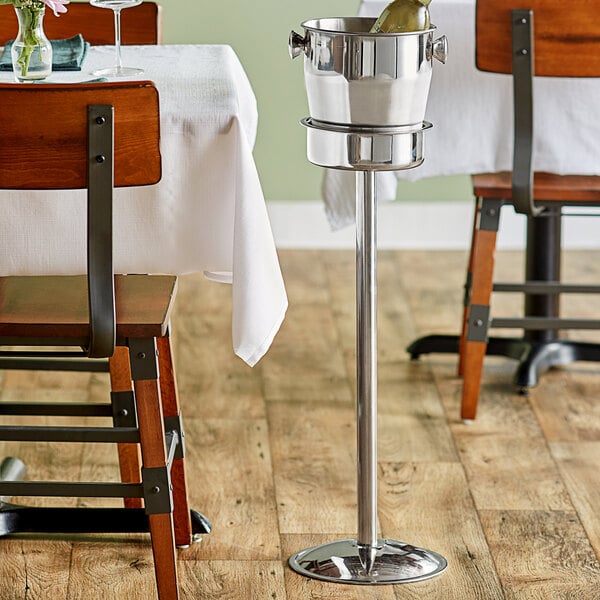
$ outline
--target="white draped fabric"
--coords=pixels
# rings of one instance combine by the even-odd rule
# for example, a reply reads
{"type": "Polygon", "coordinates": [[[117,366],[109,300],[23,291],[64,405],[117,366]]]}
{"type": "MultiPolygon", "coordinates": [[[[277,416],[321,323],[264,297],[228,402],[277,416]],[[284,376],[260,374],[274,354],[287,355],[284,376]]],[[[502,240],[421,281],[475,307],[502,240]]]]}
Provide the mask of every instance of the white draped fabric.
{"type": "MultiPolygon", "coordinates": [[[[123,64],[145,68],[139,79],[153,80],[159,90],[161,117],[161,146],[163,175],[160,183],[150,187],[115,191],[115,270],[122,273],[179,273],[204,272],[211,278],[232,283],[233,322],[232,333],[234,350],[247,364],[254,365],[268,349],[283,320],[287,306],[287,299],[261,186],[252,154],[258,119],[255,96],[243,68],[231,47],[222,45],[126,46],[122,48],[123,64]]],[[[5,274],[77,274],[85,271],[85,192],[1,192],[0,197],[0,273],[5,274]]],[[[92,78],[91,70],[114,63],[114,47],[90,47],[81,72],[53,73],[48,82],[75,82],[92,78]]],[[[1,73],[0,82],[13,82],[12,73],[1,73]]]]}
{"type": "MultiPolygon", "coordinates": [[[[433,129],[425,132],[425,163],[412,170],[378,174],[380,200],[395,199],[397,178],[415,181],[427,177],[510,170],[512,163],[513,119],[512,114],[512,76],[480,72],[475,68],[475,0],[433,0],[430,6],[431,19],[438,31],[436,37],[447,35],[449,54],[445,66],[434,60],[432,81],[425,119],[433,123],[433,129]]],[[[534,169],[561,174],[599,175],[600,171],[598,144],[600,137],[600,79],[565,78],[536,78],[534,86],[535,102],[535,126],[534,169]]],[[[339,228],[353,222],[354,192],[354,173],[326,171],[323,190],[327,213],[333,228],[339,228]]],[[[388,2],[377,0],[363,0],[359,10],[360,16],[377,16],[388,2]]]]}

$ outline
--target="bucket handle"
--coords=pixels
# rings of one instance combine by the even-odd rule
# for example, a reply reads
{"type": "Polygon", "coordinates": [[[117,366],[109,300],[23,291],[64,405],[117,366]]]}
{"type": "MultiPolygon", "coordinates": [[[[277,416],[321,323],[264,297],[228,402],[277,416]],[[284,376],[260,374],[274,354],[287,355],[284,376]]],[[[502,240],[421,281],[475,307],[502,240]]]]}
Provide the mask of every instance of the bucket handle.
{"type": "Polygon", "coordinates": [[[439,38],[433,42],[433,57],[435,58],[443,64],[445,64],[447,59],[448,52],[448,48],[447,37],[444,35],[439,38]]]}
{"type": "Polygon", "coordinates": [[[289,53],[291,58],[293,59],[297,57],[306,52],[308,41],[308,36],[303,36],[292,30],[289,36],[289,53]]]}
{"type": "MultiPolygon", "coordinates": [[[[289,53],[291,58],[294,59],[306,52],[309,41],[308,35],[303,36],[292,30],[289,36],[289,53]]],[[[448,52],[447,36],[443,35],[432,43],[432,56],[443,64],[446,63],[448,52]]]]}

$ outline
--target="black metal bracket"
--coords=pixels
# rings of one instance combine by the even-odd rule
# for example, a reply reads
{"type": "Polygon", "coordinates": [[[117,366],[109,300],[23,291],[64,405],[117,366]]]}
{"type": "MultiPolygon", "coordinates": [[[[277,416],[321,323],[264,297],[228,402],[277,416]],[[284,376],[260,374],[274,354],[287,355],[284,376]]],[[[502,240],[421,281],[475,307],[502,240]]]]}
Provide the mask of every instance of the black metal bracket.
{"type": "Polygon", "coordinates": [[[120,392],[110,392],[111,400],[113,423],[116,428],[138,428],[138,423],[134,391],[122,391],[120,392]]]}
{"type": "Polygon", "coordinates": [[[141,380],[149,380],[158,379],[159,373],[157,357],[158,353],[155,338],[148,338],[142,339],[132,338],[128,340],[132,378],[134,381],[141,380]]]}
{"type": "Polygon", "coordinates": [[[147,514],[161,514],[173,512],[173,498],[170,471],[169,467],[157,467],[155,468],[142,468],[142,478],[143,484],[145,509],[147,514]]]}
{"type": "Polygon", "coordinates": [[[173,498],[171,478],[171,467],[180,441],[178,434],[174,431],[170,431],[166,433],[167,456],[167,463],[165,467],[142,468],[142,484],[144,492],[144,503],[147,514],[161,514],[173,512],[173,498]]]}
{"type": "Polygon", "coordinates": [[[493,198],[483,198],[481,201],[481,207],[479,219],[479,229],[489,231],[498,231],[499,227],[501,209],[505,200],[493,198]]]}
{"type": "Polygon", "coordinates": [[[544,209],[535,206],[533,198],[533,131],[534,127],[533,104],[534,50],[534,32],[533,11],[528,9],[518,9],[511,12],[512,32],[512,58],[514,121],[514,140],[512,182],[512,200],[516,212],[533,216],[538,216],[544,209]]]}
{"type": "Polygon", "coordinates": [[[467,341],[486,342],[490,321],[490,307],[483,305],[474,305],[476,304],[470,306],[467,331],[467,341]]]}
{"type": "Polygon", "coordinates": [[[87,263],[89,315],[90,321],[90,339],[87,353],[90,358],[106,358],[112,356],[116,341],[116,325],[114,291],[112,216],[113,206],[114,171],[114,140],[113,107],[109,105],[90,105],[88,109],[88,253],[87,263]]]}

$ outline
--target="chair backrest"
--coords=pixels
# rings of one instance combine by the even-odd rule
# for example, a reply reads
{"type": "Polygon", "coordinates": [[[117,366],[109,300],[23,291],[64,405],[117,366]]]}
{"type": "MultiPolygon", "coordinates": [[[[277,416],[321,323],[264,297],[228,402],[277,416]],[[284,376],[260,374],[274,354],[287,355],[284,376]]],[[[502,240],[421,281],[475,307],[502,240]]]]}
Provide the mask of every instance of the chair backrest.
{"type": "Polygon", "coordinates": [[[137,186],[157,183],[161,177],[159,103],[157,90],[152,82],[37,85],[0,84],[0,189],[42,190],[87,188],[87,266],[90,327],[90,339],[86,349],[90,357],[109,357],[114,351],[116,331],[112,242],[112,206],[114,186],[137,186]]]}
{"type": "Polygon", "coordinates": [[[513,97],[514,131],[512,181],[512,199],[515,211],[537,217],[544,209],[534,203],[533,186],[533,147],[534,133],[533,82],[534,76],[569,77],[600,77],[600,20],[598,16],[598,0],[476,0],[476,65],[479,70],[513,74],[513,97]]]}
{"type": "Polygon", "coordinates": [[[477,0],[476,13],[476,65],[479,70],[501,73],[512,73],[512,45],[511,10],[516,9],[530,9],[534,13],[535,75],[540,76],[571,77],[600,77],[600,5],[598,0],[477,0]]]}
{"type": "MultiPolygon", "coordinates": [[[[114,45],[114,18],[112,10],[100,9],[92,6],[87,2],[71,2],[67,7],[67,12],[55,18],[48,9],[44,24],[44,29],[49,39],[65,39],[81,33],[91,45],[114,45]]],[[[121,15],[122,31],[122,44],[131,45],[158,44],[162,43],[162,8],[157,2],[144,2],[139,5],[122,11],[121,15]]],[[[13,5],[0,5],[0,45],[15,37],[18,31],[18,25],[13,5]]]]}
{"type": "Polygon", "coordinates": [[[160,180],[161,172],[159,146],[158,93],[152,82],[114,82],[87,84],[46,84],[31,86],[15,84],[0,84],[0,189],[74,189],[87,187],[88,105],[109,105],[114,107],[114,186],[132,186],[152,184],[160,180]]]}

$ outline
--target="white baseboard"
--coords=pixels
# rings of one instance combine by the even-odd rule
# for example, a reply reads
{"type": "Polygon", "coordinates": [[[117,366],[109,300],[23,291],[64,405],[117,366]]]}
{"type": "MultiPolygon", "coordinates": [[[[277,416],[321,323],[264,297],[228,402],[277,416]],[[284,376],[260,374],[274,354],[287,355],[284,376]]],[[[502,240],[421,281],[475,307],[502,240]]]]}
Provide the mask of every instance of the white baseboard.
{"type": "MultiPolygon", "coordinates": [[[[380,204],[378,211],[378,247],[382,249],[468,249],[470,242],[474,203],[470,201],[416,202],[398,201],[380,204]]],[[[321,201],[268,201],[267,205],[276,244],[279,248],[319,248],[328,249],[353,248],[355,242],[354,227],[347,227],[338,231],[331,231],[321,201]]],[[[586,249],[600,248],[600,220],[588,217],[563,218],[563,248],[586,249]]],[[[510,207],[502,211],[498,249],[522,249],[525,243],[525,217],[516,214],[510,207]]],[[[599,215],[598,210],[588,209],[589,214],[599,215]]]]}

